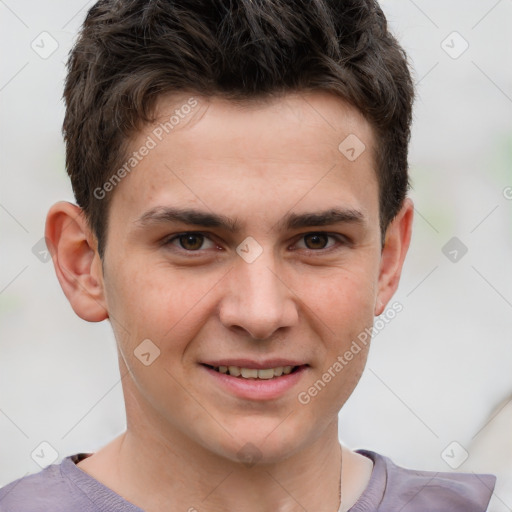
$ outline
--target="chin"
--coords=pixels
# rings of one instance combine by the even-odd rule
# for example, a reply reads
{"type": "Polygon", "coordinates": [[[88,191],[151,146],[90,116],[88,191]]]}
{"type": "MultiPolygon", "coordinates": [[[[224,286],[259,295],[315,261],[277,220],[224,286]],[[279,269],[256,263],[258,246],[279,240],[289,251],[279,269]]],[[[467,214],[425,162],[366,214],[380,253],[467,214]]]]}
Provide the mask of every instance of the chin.
{"type": "Polygon", "coordinates": [[[285,427],[286,417],[278,419],[266,419],[260,420],[253,418],[249,425],[246,418],[236,429],[227,428],[232,435],[227,434],[221,439],[203,445],[212,452],[233,462],[240,463],[250,468],[256,464],[275,464],[285,460],[291,456],[307,443],[308,432],[304,432],[300,425],[291,422],[285,427]]]}

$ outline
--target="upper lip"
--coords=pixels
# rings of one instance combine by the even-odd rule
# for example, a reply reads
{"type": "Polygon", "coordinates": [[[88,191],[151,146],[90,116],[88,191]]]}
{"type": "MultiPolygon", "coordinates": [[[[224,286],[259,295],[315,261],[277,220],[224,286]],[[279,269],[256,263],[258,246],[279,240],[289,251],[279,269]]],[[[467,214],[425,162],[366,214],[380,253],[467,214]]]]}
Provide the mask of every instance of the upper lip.
{"type": "Polygon", "coordinates": [[[239,358],[234,359],[230,358],[228,359],[222,359],[202,361],[201,364],[208,365],[213,367],[226,366],[234,366],[251,369],[265,369],[289,366],[300,366],[308,364],[300,361],[281,358],[269,359],[261,361],[257,361],[249,359],[239,358]]]}

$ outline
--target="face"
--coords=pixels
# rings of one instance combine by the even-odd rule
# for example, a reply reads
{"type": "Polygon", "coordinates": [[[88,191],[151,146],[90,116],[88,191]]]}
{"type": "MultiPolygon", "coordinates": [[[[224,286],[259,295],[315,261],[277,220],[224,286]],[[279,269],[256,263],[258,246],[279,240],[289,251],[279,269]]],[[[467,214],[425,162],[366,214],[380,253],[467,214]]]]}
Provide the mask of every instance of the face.
{"type": "Polygon", "coordinates": [[[241,106],[216,98],[162,98],[158,105],[158,120],[131,140],[130,150],[145,154],[112,192],[102,283],[106,307],[116,335],[124,379],[128,426],[143,416],[168,431],[235,461],[248,442],[255,446],[265,461],[277,461],[316,441],[337,418],[337,413],[357,384],[366,360],[368,346],[360,345],[348,362],[344,355],[389,299],[379,227],[378,189],[374,160],[375,143],[371,127],[357,111],[329,93],[289,95],[273,102],[241,106]],[[178,109],[172,128],[161,128],[178,109]],[[349,136],[355,151],[339,145],[349,136]]]}

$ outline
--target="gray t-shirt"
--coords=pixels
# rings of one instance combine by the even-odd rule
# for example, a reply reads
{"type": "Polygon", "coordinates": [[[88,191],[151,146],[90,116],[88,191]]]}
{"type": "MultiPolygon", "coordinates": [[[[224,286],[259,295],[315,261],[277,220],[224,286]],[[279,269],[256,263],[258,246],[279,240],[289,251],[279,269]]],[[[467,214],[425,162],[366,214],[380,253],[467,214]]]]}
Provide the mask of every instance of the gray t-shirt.
{"type": "MultiPolygon", "coordinates": [[[[366,489],[349,512],[485,512],[496,482],[494,475],[417,471],[403,468],[396,465],[388,458],[371,451],[358,449],[358,453],[370,458],[375,463],[370,481],[366,489]]],[[[66,457],[61,463],[51,465],[37,473],[20,478],[0,489],[0,512],[144,512],[74,465],[89,454],[77,454],[66,457]]]]}

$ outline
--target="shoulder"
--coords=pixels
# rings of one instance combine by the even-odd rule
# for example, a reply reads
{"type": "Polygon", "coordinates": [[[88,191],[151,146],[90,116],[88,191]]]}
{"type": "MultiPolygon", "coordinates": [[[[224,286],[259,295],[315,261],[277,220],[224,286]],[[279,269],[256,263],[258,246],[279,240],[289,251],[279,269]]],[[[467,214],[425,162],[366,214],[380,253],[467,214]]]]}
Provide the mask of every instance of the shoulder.
{"type": "Polygon", "coordinates": [[[84,496],[81,492],[65,474],[61,469],[73,463],[70,456],[65,458],[61,463],[51,465],[36,473],[25,476],[13,481],[0,489],[0,512],[68,512],[72,510],[88,511],[93,509],[81,506],[84,496]]]}
{"type": "Polygon", "coordinates": [[[403,512],[418,512],[422,511],[437,512],[486,512],[496,481],[496,476],[487,474],[423,471],[408,469],[397,465],[387,457],[365,450],[358,450],[359,453],[372,459],[374,463],[374,471],[380,474],[384,482],[380,505],[377,510],[382,511],[394,510],[399,504],[399,509],[403,512]]]}

